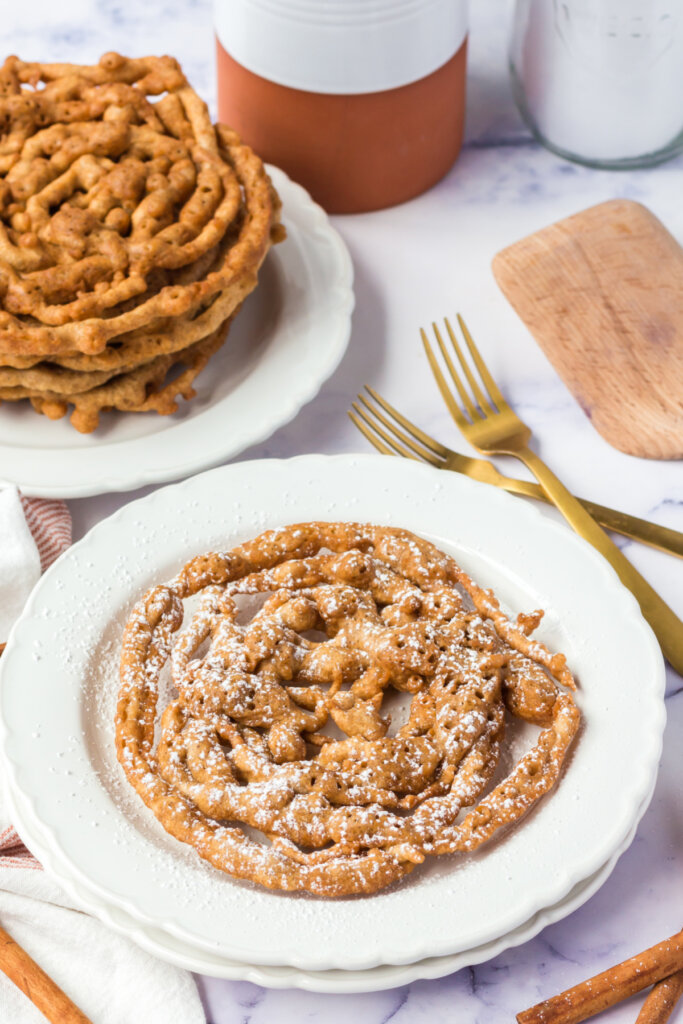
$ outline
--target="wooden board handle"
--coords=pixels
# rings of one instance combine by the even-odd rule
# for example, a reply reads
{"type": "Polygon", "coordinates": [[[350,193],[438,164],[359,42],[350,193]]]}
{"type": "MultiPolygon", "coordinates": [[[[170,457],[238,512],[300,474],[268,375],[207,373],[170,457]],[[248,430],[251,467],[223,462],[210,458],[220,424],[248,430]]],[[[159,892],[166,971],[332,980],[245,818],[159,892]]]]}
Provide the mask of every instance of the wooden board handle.
{"type": "Polygon", "coordinates": [[[0,969],[34,1004],[52,1024],[93,1024],[28,954],[7,932],[0,928],[0,969]]]}

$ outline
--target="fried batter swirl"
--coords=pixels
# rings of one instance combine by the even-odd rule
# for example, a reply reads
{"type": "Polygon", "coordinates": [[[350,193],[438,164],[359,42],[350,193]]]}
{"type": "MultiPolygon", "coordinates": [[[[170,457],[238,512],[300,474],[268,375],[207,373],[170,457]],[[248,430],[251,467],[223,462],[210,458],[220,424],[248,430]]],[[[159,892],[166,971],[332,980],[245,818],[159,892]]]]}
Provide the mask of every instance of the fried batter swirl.
{"type": "Polygon", "coordinates": [[[428,856],[474,850],[519,818],[554,784],[579,722],[579,712],[567,689],[575,686],[564,659],[528,637],[543,613],[507,619],[491,591],[483,590],[447,555],[409,531],[354,523],[305,523],[264,534],[228,552],[196,557],[170,583],[152,588],[136,606],[125,630],[116,728],[118,757],[129,780],[166,829],[220,869],[271,888],[306,891],[325,897],[375,892],[407,874],[428,856]],[[502,782],[490,788],[504,738],[506,711],[542,727],[537,741],[502,782]],[[410,694],[409,718],[392,736],[382,702],[391,690],[410,694]],[[170,659],[177,696],[164,710],[155,742],[159,674],[170,659]],[[262,607],[245,623],[239,607],[244,595],[263,595],[262,607]],[[203,592],[202,604],[181,633],[184,599],[203,592]],[[260,831],[264,842],[254,841],[242,826],[260,831]]]}

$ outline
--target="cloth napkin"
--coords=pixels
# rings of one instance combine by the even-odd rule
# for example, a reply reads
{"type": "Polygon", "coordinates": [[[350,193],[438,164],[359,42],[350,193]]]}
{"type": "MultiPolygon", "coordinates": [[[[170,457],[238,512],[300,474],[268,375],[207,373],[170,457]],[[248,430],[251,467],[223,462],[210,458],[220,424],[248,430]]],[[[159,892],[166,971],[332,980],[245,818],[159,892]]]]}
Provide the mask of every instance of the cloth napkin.
{"type": "MultiPolygon", "coordinates": [[[[79,909],[55,881],[48,877],[23,843],[9,821],[3,795],[0,790],[0,925],[21,945],[95,1024],[205,1024],[205,1016],[191,974],[160,961],[79,909]]],[[[0,646],[6,642],[9,631],[42,571],[71,543],[71,518],[64,502],[25,498],[13,486],[0,488],[0,646]]],[[[15,1024],[46,1024],[42,1013],[0,972],[0,1021],[15,1024]]]]}

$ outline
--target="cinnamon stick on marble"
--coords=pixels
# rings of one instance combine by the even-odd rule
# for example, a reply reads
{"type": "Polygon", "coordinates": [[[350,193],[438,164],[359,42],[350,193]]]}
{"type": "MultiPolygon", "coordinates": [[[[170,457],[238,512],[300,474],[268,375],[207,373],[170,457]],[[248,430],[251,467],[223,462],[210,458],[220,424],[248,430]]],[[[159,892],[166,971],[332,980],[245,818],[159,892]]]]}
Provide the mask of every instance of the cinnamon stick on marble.
{"type": "Polygon", "coordinates": [[[0,928],[0,969],[34,1004],[52,1024],[93,1024],[28,954],[7,932],[0,928]]]}
{"type": "Polygon", "coordinates": [[[683,930],[675,935],[635,956],[556,996],[517,1014],[518,1024],[578,1024],[613,1005],[683,969],[683,930]]]}
{"type": "Polygon", "coordinates": [[[635,1024],[664,1024],[669,1018],[676,1004],[683,993],[683,969],[657,983],[651,991],[642,1007],[635,1024]]]}

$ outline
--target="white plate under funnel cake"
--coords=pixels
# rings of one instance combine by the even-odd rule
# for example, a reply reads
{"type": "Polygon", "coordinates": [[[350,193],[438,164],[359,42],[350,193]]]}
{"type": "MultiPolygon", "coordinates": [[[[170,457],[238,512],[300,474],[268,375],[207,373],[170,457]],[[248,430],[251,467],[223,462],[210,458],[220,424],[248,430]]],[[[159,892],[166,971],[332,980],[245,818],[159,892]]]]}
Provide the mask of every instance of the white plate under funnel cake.
{"type": "Polygon", "coordinates": [[[108,491],[120,491],[181,478],[225,460],[266,438],[293,417],[313,397],[341,360],[349,340],[353,305],[352,264],[347,249],[325,213],[304,190],[277,168],[267,167],[283,203],[282,217],[289,237],[272,249],[259,273],[259,284],[236,318],[226,343],[195,381],[196,397],[170,416],[111,412],[103,414],[100,427],[90,435],[79,434],[66,418],[55,422],[35,413],[28,402],[0,403],[0,479],[20,486],[24,494],[66,498],[82,497],[108,491]]]}
{"type": "Polygon", "coordinates": [[[12,784],[26,799],[54,849],[70,864],[72,877],[143,925],[160,929],[190,946],[247,963],[293,966],[306,970],[361,969],[451,954],[493,941],[565,897],[577,883],[595,873],[620,848],[643,812],[656,771],[664,722],[664,672],[660,651],[633,598],[599,556],[574,534],[519,500],[462,477],[379,456],[307,456],[291,460],[244,463],[220,469],[156,492],[120,510],[67,552],[41,580],[15,627],[0,665],[3,760],[12,784]],[[190,848],[169,837],[124,779],[113,754],[113,719],[121,629],[134,600],[152,583],[169,577],[196,552],[226,548],[271,526],[322,518],[398,524],[430,538],[452,554],[483,584],[492,586],[509,610],[547,609],[539,634],[552,649],[564,650],[579,681],[583,726],[559,785],[503,839],[468,857],[436,858],[395,887],[371,897],[329,901],[272,892],[238,882],[208,866],[190,848]]]}
{"type": "MultiPolygon", "coordinates": [[[[242,963],[212,954],[206,950],[194,948],[158,929],[140,924],[119,907],[112,907],[81,884],[74,882],[67,863],[59,860],[54,850],[45,846],[40,826],[24,806],[21,796],[8,790],[6,796],[12,819],[26,842],[65,889],[82,908],[137,943],[148,952],[190,971],[231,980],[243,980],[269,988],[293,988],[330,994],[348,994],[383,990],[405,985],[417,980],[440,978],[463,968],[489,960],[505,950],[530,940],[547,926],[567,916],[586,902],[607,880],[621,854],[630,844],[635,833],[635,827],[609,861],[587,879],[577,884],[566,897],[551,907],[542,909],[529,920],[511,932],[479,947],[447,956],[429,958],[403,965],[381,965],[365,970],[306,971],[292,967],[242,963]]],[[[652,792],[645,799],[645,806],[649,805],[652,792]]]]}

